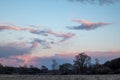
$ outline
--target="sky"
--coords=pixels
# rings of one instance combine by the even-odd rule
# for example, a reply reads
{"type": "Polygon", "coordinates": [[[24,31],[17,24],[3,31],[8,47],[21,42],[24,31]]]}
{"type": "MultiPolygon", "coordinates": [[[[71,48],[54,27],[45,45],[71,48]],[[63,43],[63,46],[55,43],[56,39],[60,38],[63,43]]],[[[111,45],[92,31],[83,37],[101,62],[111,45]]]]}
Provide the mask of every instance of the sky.
{"type": "Polygon", "coordinates": [[[66,63],[73,63],[74,57],[76,55],[82,52],[84,52],[88,55],[92,57],[93,59],[98,58],[100,61],[102,63],[108,60],[110,60],[114,58],[120,57],[120,35],[119,37],[120,31],[120,9],[119,11],[120,5],[120,1],[118,0],[63,0],[0,0],[0,12],[1,10],[0,17],[0,61],[3,65],[14,66],[29,65],[33,65],[39,67],[42,65],[45,65],[49,68],[52,62],[52,59],[56,59],[56,60],[59,64],[66,63]]]}

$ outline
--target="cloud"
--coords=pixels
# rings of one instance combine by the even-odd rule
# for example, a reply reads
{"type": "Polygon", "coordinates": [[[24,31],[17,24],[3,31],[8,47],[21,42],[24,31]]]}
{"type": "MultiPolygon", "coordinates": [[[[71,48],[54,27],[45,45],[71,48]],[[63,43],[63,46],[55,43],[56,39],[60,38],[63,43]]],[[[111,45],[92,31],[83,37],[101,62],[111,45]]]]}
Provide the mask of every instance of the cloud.
{"type": "MultiPolygon", "coordinates": [[[[107,51],[85,51],[84,53],[88,55],[92,58],[92,62],[94,62],[94,59],[98,58],[100,61],[100,63],[104,63],[105,61],[110,60],[116,58],[118,58],[120,55],[120,51],[115,52],[107,51]]],[[[53,57],[52,55],[52,58],[59,59],[61,59],[69,61],[71,63],[73,63],[73,61],[76,55],[77,55],[82,52],[79,51],[79,52],[72,51],[74,52],[59,52],[59,53],[54,55],[53,57]]],[[[64,60],[63,62],[65,62],[64,60]]]]}
{"type": "MultiPolygon", "coordinates": [[[[53,35],[54,37],[58,37],[62,39],[58,42],[62,42],[68,39],[73,37],[74,36],[76,35],[72,33],[59,33],[51,30],[45,29],[31,28],[30,27],[26,28],[22,28],[14,26],[6,25],[0,25],[0,31],[6,30],[10,30],[23,31],[27,31],[33,34],[41,35],[46,37],[50,35],[53,35]]],[[[42,46],[44,42],[45,45],[47,42],[47,41],[43,40],[45,41],[42,41],[38,40],[40,41],[36,40],[40,43],[42,42],[42,46]]],[[[35,44],[34,43],[34,45],[35,45],[35,44]]]]}
{"type": "Polygon", "coordinates": [[[120,0],[69,0],[67,1],[74,2],[79,2],[85,4],[87,3],[92,4],[96,4],[103,5],[112,4],[120,1],[120,0]]]}
{"type": "Polygon", "coordinates": [[[41,45],[43,49],[50,49],[51,48],[50,44],[52,43],[50,42],[45,41],[47,40],[37,39],[39,38],[34,38],[32,42],[33,46],[32,44],[32,47],[36,47],[40,44],[41,45]]]}
{"type": "MultiPolygon", "coordinates": [[[[2,63],[4,65],[14,66],[18,66],[22,65],[21,66],[26,64],[26,65],[30,66],[31,65],[35,65],[33,66],[40,67],[42,65],[44,65],[48,67],[49,68],[51,68],[52,60],[55,59],[57,61],[59,65],[65,63],[69,63],[73,64],[73,62],[75,55],[77,55],[82,52],[60,52],[52,56],[46,56],[48,57],[44,56],[33,56],[32,54],[28,54],[14,55],[10,56],[6,58],[0,58],[0,63],[2,63]]],[[[100,63],[104,63],[105,61],[110,60],[116,58],[120,56],[120,52],[103,51],[102,51],[87,51],[84,53],[90,56],[91,56],[92,60],[93,64],[94,63],[94,59],[98,58],[100,61],[100,63]]]]}
{"type": "Polygon", "coordinates": [[[10,30],[23,31],[28,31],[33,34],[37,34],[45,36],[47,36],[47,31],[45,30],[40,30],[36,28],[29,28],[31,27],[27,28],[22,28],[14,26],[8,25],[0,25],[0,31],[6,30],[10,30]]]}
{"type": "Polygon", "coordinates": [[[4,65],[5,66],[11,66],[18,67],[22,64],[20,63],[24,63],[21,61],[16,59],[10,58],[0,58],[0,63],[4,65]]]}
{"type": "Polygon", "coordinates": [[[81,30],[92,30],[97,28],[100,27],[108,25],[112,24],[111,23],[103,22],[92,22],[85,20],[74,19],[71,21],[81,23],[81,25],[77,26],[75,26],[71,27],[67,26],[68,29],[81,30]]]}
{"type": "MultiPolygon", "coordinates": [[[[32,42],[27,42],[30,44],[32,44],[31,48],[34,48],[39,46],[40,45],[42,49],[49,49],[53,48],[51,47],[53,44],[57,44],[65,41],[68,40],[68,39],[73,37],[74,36],[76,35],[72,33],[59,33],[51,30],[45,29],[32,28],[28,27],[29,28],[23,28],[14,26],[6,25],[0,25],[0,31],[8,30],[23,31],[27,31],[31,33],[32,34],[41,35],[45,37],[44,41],[43,39],[33,38],[31,39],[33,39],[32,42]],[[51,35],[53,36],[49,38],[49,35],[51,35]],[[49,39],[49,40],[46,39],[50,38],[49,39]],[[56,38],[56,42],[55,40],[56,38]]],[[[13,54],[18,54],[16,53],[20,54],[24,54],[26,52],[27,53],[31,50],[27,49],[29,50],[25,49],[24,51],[24,49],[22,50],[21,48],[17,48],[18,46],[17,47],[18,43],[16,46],[15,43],[12,44],[11,44],[4,46],[0,46],[1,51],[7,54],[8,52],[4,49],[6,49],[11,52],[8,53],[13,54]],[[10,46],[13,45],[15,46],[10,46]]],[[[19,40],[21,39],[20,37],[19,40]]],[[[1,54],[4,55],[6,54],[1,54]]]]}
{"type": "Polygon", "coordinates": [[[0,26],[0,31],[3,30],[20,30],[22,29],[14,26],[1,25],[0,26]]]}
{"type": "Polygon", "coordinates": [[[51,30],[47,30],[41,31],[37,30],[38,31],[34,30],[35,31],[30,31],[31,33],[40,35],[47,36],[51,35],[55,37],[55,38],[59,37],[61,39],[56,42],[55,42],[53,38],[51,42],[49,42],[45,40],[39,40],[41,39],[37,40],[39,39],[34,39],[35,45],[36,43],[36,42],[41,44],[44,48],[50,48],[50,44],[55,44],[63,42],[69,39],[70,38],[71,38],[76,35],[72,33],[58,33],[51,30]]]}
{"type": "Polygon", "coordinates": [[[44,36],[48,36],[47,31],[43,30],[30,30],[30,33],[35,34],[43,35],[44,36]]]}
{"type": "Polygon", "coordinates": [[[73,37],[74,36],[76,35],[72,33],[57,33],[50,30],[49,29],[48,33],[57,37],[63,38],[58,42],[62,42],[68,39],[73,37]]]}
{"type": "Polygon", "coordinates": [[[24,64],[31,65],[35,65],[37,63],[37,59],[41,57],[32,56],[31,54],[22,54],[24,55],[11,56],[9,57],[16,60],[21,61],[21,64],[24,65],[24,64]]]}
{"type": "Polygon", "coordinates": [[[111,53],[117,53],[118,52],[119,54],[120,50],[115,49],[111,49],[111,53]]]}
{"type": "MultiPolygon", "coordinates": [[[[76,35],[72,33],[60,33],[50,30],[45,29],[47,30],[41,30],[37,29],[39,30],[30,30],[30,33],[40,35],[46,36],[46,37],[50,35],[54,35],[52,36],[61,38],[61,40],[55,43],[66,41],[64,40],[66,40],[73,37],[74,36],[76,35]]],[[[43,43],[47,44],[50,43],[44,40],[40,41],[42,40],[37,41],[39,40],[35,41],[41,43],[41,41],[43,46],[43,43]]],[[[53,40],[53,42],[54,42],[54,41],[53,40]]]]}
{"type": "Polygon", "coordinates": [[[74,52],[76,51],[71,52],[67,52],[63,51],[65,52],[58,52],[60,53],[53,55],[56,57],[67,59],[65,58],[70,59],[72,59],[73,60],[75,56],[76,55],[80,53],[81,52],[74,52]]]}
{"type": "MultiPolygon", "coordinates": [[[[43,35],[44,36],[53,35],[53,36],[61,38],[62,39],[58,42],[62,42],[68,39],[73,37],[74,36],[76,35],[72,33],[60,33],[50,30],[45,29],[47,30],[41,30],[37,29],[39,30],[31,30],[30,32],[34,34],[43,35]]],[[[42,40],[42,42],[43,42],[43,41],[42,40]]]]}
{"type": "Polygon", "coordinates": [[[39,61],[37,59],[41,58],[39,57],[40,58],[30,55],[32,54],[22,54],[20,55],[16,55],[10,56],[6,58],[0,58],[0,63],[4,64],[2,65],[12,66],[16,66],[14,67],[18,66],[17,67],[26,65],[31,66],[29,65],[34,65],[38,64],[39,61]]]}
{"type": "Polygon", "coordinates": [[[74,36],[76,35],[72,33],[64,33],[66,34],[62,34],[61,36],[63,39],[59,42],[62,42],[68,39],[73,37],[74,36]]]}
{"type": "Polygon", "coordinates": [[[0,57],[8,57],[14,55],[19,55],[23,54],[30,53],[30,52],[32,48],[28,46],[25,45],[27,44],[23,42],[19,43],[13,42],[15,43],[9,43],[4,45],[0,45],[0,57]]]}
{"type": "Polygon", "coordinates": [[[39,45],[38,42],[34,41],[32,43],[32,48],[35,48],[39,45]]]}
{"type": "Polygon", "coordinates": [[[8,25],[0,25],[0,31],[7,30],[12,30],[21,31],[28,30],[29,31],[33,31],[35,29],[31,28],[22,28],[14,26],[8,25]]]}
{"type": "Polygon", "coordinates": [[[10,56],[6,58],[0,58],[0,63],[4,65],[13,66],[22,66],[26,64],[28,66],[33,65],[37,67],[41,67],[39,66],[44,65],[48,67],[49,68],[51,68],[52,60],[55,59],[58,63],[59,64],[71,62],[70,63],[73,61],[71,58],[67,58],[66,56],[66,58],[62,56],[58,55],[48,56],[49,57],[43,56],[38,56],[40,57],[34,56],[31,54],[21,54],[23,55],[18,55],[10,56]]]}

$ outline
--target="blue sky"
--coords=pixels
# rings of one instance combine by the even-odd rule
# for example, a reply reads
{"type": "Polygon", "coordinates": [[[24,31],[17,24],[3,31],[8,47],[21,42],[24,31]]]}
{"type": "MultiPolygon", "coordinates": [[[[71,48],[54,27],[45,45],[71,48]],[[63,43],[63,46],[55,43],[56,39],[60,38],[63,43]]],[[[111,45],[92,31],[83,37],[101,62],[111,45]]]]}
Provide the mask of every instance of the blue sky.
{"type": "MultiPolygon", "coordinates": [[[[102,51],[100,52],[109,51],[120,51],[120,35],[119,37],[120,31],[120,9],[119,11],[120,6],[120,2],[116,2],[113,4],[106,5],[108,4],[101,5],[97,4],[89,4],[91,3],[84,4],[80,2],[75,1],[63,0],[0,0],[0,12],[1,10],[0,17],[0,25],[14,26],[20,28],[36,28],[35,26],[39,27],[37,29],[47,30],[51,30],[56,33],[51,35],[47,36],[38,35],[36,34],[32,34],[28,31],[5,30],[1,30],[0,33],[1,38],[0,39],[0,44],[4,46],[6,44],[13,43],[17,42],[17,44],[22,42],[23,43],[27,43],[25,44],[30,45],[34,42],[31,41],[36,38],[38,38],[46,41],[45,43],[43,42],[35,48],[30,50],[30,53],[35,56],[52,56],[56,54],[60,54],[63,52],[69,52],[90,51],[102,51]],[[65,27],[67,26],[78,26],[82,24],[83,23],[78,23],[71,20],[76,18],[80,20],[83,19],[94,23],[95,22],[101,22],[110,23],[110,25],[105,25],[95,29],[89,30],[79,30],[69,29],[65,27]],[[44,49],[40,47],[44,45],[45,45],[50,42],[50,45],[51,49],[44,49]],[[62,34],[66,34],[67,33],[74,34],[75,36],[67,37],[62,34]],[[57,44],[52,44],[50,40],[54,40],[57,44]],[[65,37],[65,41],[61,42],[59,41],[63,38],[64,39],[65,37]],[[35,25],[33,26],[30,25],[35,25]]],[[[36,42],[39,43],[40,41],[36,42]]]]}

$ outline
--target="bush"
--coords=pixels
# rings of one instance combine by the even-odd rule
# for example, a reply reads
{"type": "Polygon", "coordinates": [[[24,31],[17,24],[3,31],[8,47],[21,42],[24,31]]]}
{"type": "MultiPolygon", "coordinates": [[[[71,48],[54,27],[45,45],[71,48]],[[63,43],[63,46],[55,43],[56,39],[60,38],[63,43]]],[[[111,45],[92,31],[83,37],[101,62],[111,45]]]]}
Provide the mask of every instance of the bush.
{"type": "Polygon", "coordinates": [[[101,67],[97,69],[96,68],[96,73],[99,74],[110,74],[111,70],[110,68],[106,67],[101,67]]]}

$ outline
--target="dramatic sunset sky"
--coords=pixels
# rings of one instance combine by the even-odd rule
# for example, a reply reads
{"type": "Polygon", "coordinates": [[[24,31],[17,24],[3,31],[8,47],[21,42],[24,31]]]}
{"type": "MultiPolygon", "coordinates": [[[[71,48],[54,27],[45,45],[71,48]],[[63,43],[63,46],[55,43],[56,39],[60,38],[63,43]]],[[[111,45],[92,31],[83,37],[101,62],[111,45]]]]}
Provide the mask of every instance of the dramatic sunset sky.
{"type": "Polygon", "coordinates": [[[45,65],[50,68],[51,62],[52,64],[52,59],[56,59],[56,60],[59,64],[64,63],[70,62],[71,63],[73,62],[74,56],[81,52],[85,52],[87,54],[92,57],[92,59],[98,58],[102,64],[104,62],[107,60],[110,60],[114,58],[120,57],[120,1],[118,0],[95,0],[95,2],[90,2],[93,0],[0,0],[0,55],[0,61],[3,65],[14,66],[18,66],[26,64],[29,65],[33,65],[39,67],[42,65],[45,65]]]}

